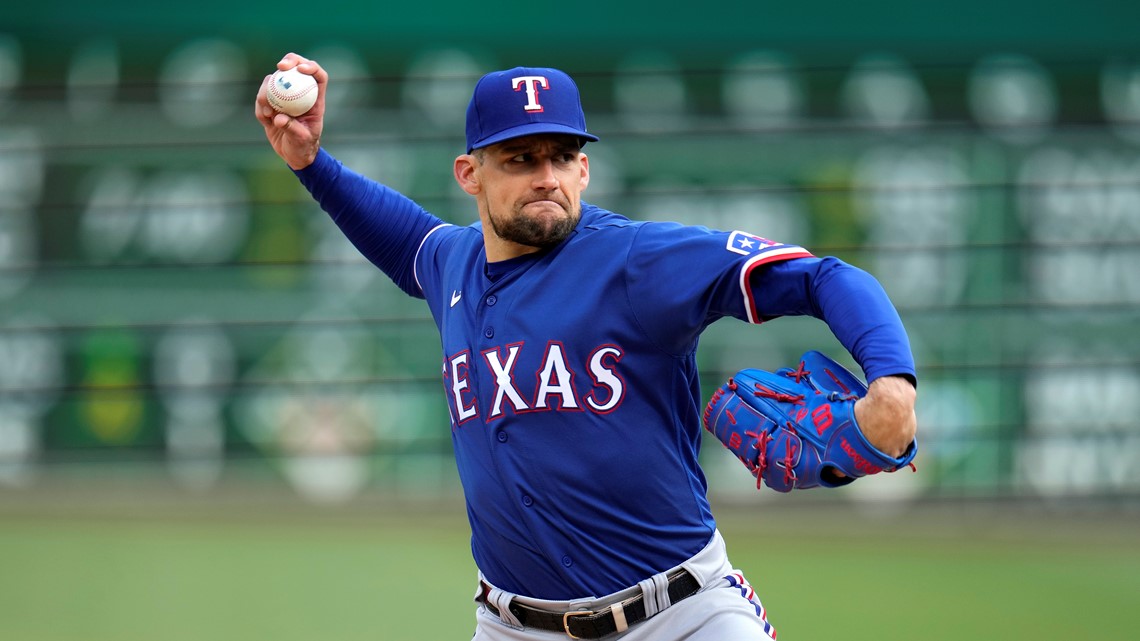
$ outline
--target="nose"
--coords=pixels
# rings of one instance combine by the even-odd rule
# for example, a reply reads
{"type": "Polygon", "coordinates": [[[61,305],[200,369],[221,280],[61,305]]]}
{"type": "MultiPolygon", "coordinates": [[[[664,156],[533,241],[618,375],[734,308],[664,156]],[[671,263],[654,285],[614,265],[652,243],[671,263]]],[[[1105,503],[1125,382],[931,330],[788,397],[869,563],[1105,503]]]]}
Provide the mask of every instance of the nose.
{"type": "Polygon", "coordinates": [[[538,189],[553,190],[559,188],[559,181],[554,171],[554,166],[552,161],[548,159],[537,164],[533,179],[534,187],[538,189]]]}

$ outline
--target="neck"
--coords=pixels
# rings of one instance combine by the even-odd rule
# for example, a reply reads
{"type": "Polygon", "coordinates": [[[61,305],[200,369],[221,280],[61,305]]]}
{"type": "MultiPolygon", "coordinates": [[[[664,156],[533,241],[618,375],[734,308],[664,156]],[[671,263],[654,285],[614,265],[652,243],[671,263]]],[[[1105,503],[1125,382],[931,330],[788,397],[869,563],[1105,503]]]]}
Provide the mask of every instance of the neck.
{"type": "Polygon", "coordinates": [[[484,245],[487,262],[498,262],[540,251],[540,248],[520,244],[500,238],[485,225],[483,230],[484,238],[484,245]]]}

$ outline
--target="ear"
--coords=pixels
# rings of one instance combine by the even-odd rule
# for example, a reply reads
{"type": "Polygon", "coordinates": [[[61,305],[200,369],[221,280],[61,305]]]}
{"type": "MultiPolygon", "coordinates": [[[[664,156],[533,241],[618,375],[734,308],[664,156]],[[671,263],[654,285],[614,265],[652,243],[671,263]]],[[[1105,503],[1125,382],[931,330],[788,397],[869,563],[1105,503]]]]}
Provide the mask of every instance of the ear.
{"type": "Polygon", "coordinates": [[[589,163],[588,158],[583,152],[580,156],[581,169],[580,188],[584,191],[587,187],[589,183],[589,163]]]}
{"type": "Polygon", "coordinates": [[[467,193],[474,196],[481,192],[481,184],[476,171],[478,162],[472,154],[465,154],[457,157],[454,162],[453,170],[455,179],[461,188],[467,193]]]}

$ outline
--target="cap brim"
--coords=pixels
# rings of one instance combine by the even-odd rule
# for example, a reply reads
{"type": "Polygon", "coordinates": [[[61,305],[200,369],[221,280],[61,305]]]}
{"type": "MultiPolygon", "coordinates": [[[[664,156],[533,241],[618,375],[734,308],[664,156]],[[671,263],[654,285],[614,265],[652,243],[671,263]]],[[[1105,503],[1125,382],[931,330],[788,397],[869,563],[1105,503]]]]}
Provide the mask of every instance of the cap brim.
{"type": "Polygon", "coordinates": [[[508,129],[497,133],[475,143],[468,151],[489,146],[507,140],[525,136],[541,134],[565,134],[572,135],[587,141],[598,141],[599,137],[573,127],[549,123],[530,123],[508,129]]]}

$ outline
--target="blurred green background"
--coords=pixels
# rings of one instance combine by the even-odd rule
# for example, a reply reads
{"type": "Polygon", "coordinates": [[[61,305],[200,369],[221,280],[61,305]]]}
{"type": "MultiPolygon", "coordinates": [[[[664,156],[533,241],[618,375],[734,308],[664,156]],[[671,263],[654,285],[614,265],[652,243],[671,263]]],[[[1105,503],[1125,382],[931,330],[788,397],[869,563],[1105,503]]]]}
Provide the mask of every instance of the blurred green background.
{"type": "MultiPolygon", "coordinates": [[[[258,84],[287,50],[319,59],[332,75],[324,146],[352,167],[404,191],[449,222],[471,223],[475,210],[451,179],[450,160],[463,149],[463,113],[474,82],[485,71],[519,65],[557,65],[578,79],[592,132],[590,202],[631,216],[741,229],[841,257],[876,274],[896,302],[910,333],[921,376],[919,472],[874,479],[840,491],[781,497],[755,492],[741,467],[713,441],[702,455],[734,559],[756,585],[782,638],[1129,638],[1139,620],[1123,599],[1140,591],[1140,104],[1140,6],[1130,2],[734,3],[671,7],[649,2],[472,5],[450,1],[394,7],[378,3],[69,3],[49,1],[6,7],[0,25],[0,639],[468,638],[472,566],[440,385],[438,339],[423,303],[405,298],[349,246],[268,147],[250,109],[258,84]]],[[[757,328],[725,320],[706,333],[700,356],[706,387],[742,367],[784,365],[810,347],[844,356],[825,326],[786,318],[757,328]]]]}
{"type": "MultiPolygon", "coordinates": [[[[303,511],[277,503],[254,510],[197,505],[141,505],[90,510],[76,505],[68,516],[28,511],[0,523],[0,591],[5,639],[112,641],[133,640],[269,639],[288,641],[314,639],[410,641],[425,639],[469,639],[474,629],[475,570],[468,553],[466,523],[457,504],[445,514],[410,505],[370,505],[370,509],[303,511]]],[[[840,505],[823,512],[775,505],[764,511],[721,509],[721,523],[731,556],[758,591],[780,638],[894,639],[1092,639],[1122,641],[1133,638],[1137,616],[1132,606],[1140,565],[1134,527],[1100,517],[1076,527],[1057,517],[1005,506],[958,506],[918,511],[907,518],[870,516],[840,505]]]]}

